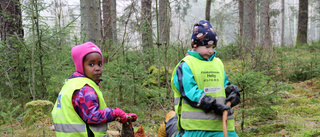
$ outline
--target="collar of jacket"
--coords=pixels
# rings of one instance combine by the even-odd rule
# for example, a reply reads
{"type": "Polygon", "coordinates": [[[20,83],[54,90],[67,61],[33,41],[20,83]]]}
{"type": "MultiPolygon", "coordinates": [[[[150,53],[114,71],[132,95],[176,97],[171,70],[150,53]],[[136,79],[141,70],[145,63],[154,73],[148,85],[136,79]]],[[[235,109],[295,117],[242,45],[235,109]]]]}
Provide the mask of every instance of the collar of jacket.
{"type": "Polygon", "coordinates": [[[188,50],[187,56],[188,55],[190,55],[197,58],[198,59],[208,61],[212,61],[216,55],[217,53],[215,50],[211,57],[207,60],[203,59],[201,55],[200,56],[199,52],[195,52],[192,50],[188,50]]]}
{"type": "MultiPolygon", "coordinates": [[[[86,77],[86,76],[78,72],[74,72],[68,79],[70,79],[80,77],[86,77]]],[[[100,87],[101,87],[100,84],[101,81],[103,81],[103,79],[100,79],[94,82],[99,86],[100,87]]]]}

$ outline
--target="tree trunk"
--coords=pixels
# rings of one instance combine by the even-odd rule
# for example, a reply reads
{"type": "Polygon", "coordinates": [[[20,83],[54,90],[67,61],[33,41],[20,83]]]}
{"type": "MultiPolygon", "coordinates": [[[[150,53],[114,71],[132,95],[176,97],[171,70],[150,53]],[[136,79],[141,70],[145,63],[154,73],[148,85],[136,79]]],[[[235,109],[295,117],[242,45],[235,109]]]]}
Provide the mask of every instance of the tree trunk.
{"type": "Polygon", "coordinates": [[[103,43],[107,45],[108,46],[104,49],[102,50],[106,51],[110,51],[111,49],[111,42],[110,42],[112,39],[111,21],[111,4],[112,0],[103,0],[103,4],[102,2],[103,8],[103,31],[102,35],[103,39],[103,43]]]}
{"type": "MultiPolygon", "coordinates": [[[[35,17],[37,18],[34,18],[34,25],[36,40],[35,39],[36,45],[34,45],[39,52],[39,58],[38,62],[40,66],[40,76],[43,77],[44,75],[44,67],[43,62],[44,52],[42,44],[42,36],[40,28],[40,18],[39,20],[40,15],[39,4],[38,0],[34,0],[34,4],[33,2],[35,17]]],[[[41,88],[42,89],[38,90],[42,92],[42,99],[44,99],[45,98],[47,89],[46,90],[45,82],[43,79],[41,82],[41,88]]]]}
{"type": "Polygon", "coordinates": [[[117,42],[117,11],[116,7],[117,3],[116,5],[116,0],[112,0],[111,9],[111,25],[112,25],[111,29],[112,33],[112,37],[113,43],[117,42]]]}
{"type": "Polygon", "coordinates": [[[243,24],[244,22],[243,33],[243,37],[244,43],[243,48],[244,46],[245,56],[249,51],[251,54],[251,69],[254,69],[255,59],[256,55],[255,55],[256,29],[256,4],[255,0],[244,0],[244,19],[243,24]]]}
{"type": "Polygon", "coordinates": [[[24,36],[24,32],[22,26],[22,22],[20,5],[20,1],[18,0],[1,0],[0,3],[0,35],[1,41],[5,41],[5,43],[10,45],[11,49],[13,44],[15,40],[16,42],[15,32],[18,36],[18,37],[22,39],[24,36]],[[15,37],[11,40],[9,40],[10,37],[15,37]]]}
{"type": "MultiPolygon", "coordinates": [[[[320,37],[319,28],[316,29],[319,31],[316,31],[317,37],[318,39],[316,40],[320,41],[320,37]]],[[[318,6],[316,6],[320,8],[320,2],[318,0],[318,6]]],[[[320,26],[320,23],[319,22],[315,23],[318,25],[316,26],[320,26]]],[[[318,12],[319,14],[320,16],[320,11],[318,12]]],[[[320,18],[319,17],[319,19],[320,19],[320,18]]]]}
{"type": "Polygon", "coordinates": [[[269,47],[270,47],[272,43],[271,41],[270,26],[270,22],[269,9],[270,1],[268,0],[261,0],[262,4],[261,13],[261,20],[262,34],[260,38],[261,38],[261,43],[262,41],[261,45],[263,49],[269,49],[269,47]]]}
{"type": "MultiPolygon", "coordinates": [[[[18,0],[1,0],[0,3],[0,40],[7,46],[9,47],[4,50],[0,52],[4,56],[3,61],[0,65],[5,72],[8,82],[6,81],[10,85],[12,93],[12,98],[15,98],[14,91],[22,91],[23,87],[26,85],[21,78],[25,70],[25,69],[22,62],[21,64],[20,58],[21,50],[24,50],[19,46],[21,41],[23,41],[24,33],[24,31],[22,25],[22,19],[20,5],[20,1],[18,0]],[[14,74],[13,81],[18,81],[18,84],[14,84],[17,82],[11,82],[10,78],[10,74],[14,74]]],[[[22,100],[21,106],[23,106],[23,102],[22,100]]]]}
{"type": "Polygon", "coordinates": [[[239,35],[242,40],[243,36],[243,24],[244,10],[244,5],[243,0],[238,0],[239,4],[238,2],[239,14],[239,22],[240,26],[239,31],[239,35]]]}
{"type": "MultiPolygon", "coordinates": [[[[162,44],[162,48],[164,45],[164,56],[163,65],[166,66],[167,64],[167,50],[169,45],[170,39],[170,20],[171,22],[170,13],[170,5],[169,0],[159,0],[159,10],[160,14],[159,18],[160,30],[160,43],[162,44]]],[[[167,82],[167,80],[168,71],[166,67],[164,67],[165,69],[165,76],[167,82]]],[[[161,67],[159,66],[158,66],[159,68],[161,67]]],[[[159,78],[158,80],[160,81],[159,78]]],[[[165,84],[168,85],[167,83],[165,84]]]]}
{"type": "Polygon", "coordinates": [[[211,4],[211,0],[206,0],[206,4],[205,15],[205,19],[210,22],[210,16],[211,4]]]}
{"type": "Polygon", "coordinates": [[[152,1],[150,0],[141,0],[142,16],[142,25],[141,23],[142,31],[142,41],[143,49],[146,49],[152,47],[152,28],[151,11],[151,5],[152,1]]]}
{"type": "Polygon", "coordinates": [[[81,20],[81,36],[84,37],[85,42],[90,41],[96,44],[100,44],[101,40],[101,31],[100,4],[100,0],[80,0],[80,4],[81,20]]]}
{"type": "Polygon", "coordinates": [[[284,0],[281,0],[282,9],[281,12],[281,19],[282,17],[281,22],[281,46],[284,46],[284,32],[285,28],[284,25],[285,21],[284,23],[285,19],[285,16],[284,18],[285,12],[285,5],[283,4],[285,4],[284,0]]]}
{"type": "Polygon", "coordinates": [[[32,0],[31,3],[31,14],[32,16],[30,17],[34,17],[31,19],[32,25],[31,29],[32,33],[32,44],[31,61],[31,67],[32,79],[31,86],[30,90],[32,99],[35,100],[36,98],[35,81],[35,55],[36,45],[36,41],[35,24],[36,24],[35,21],[33,18],[36,18],[38,17],[37,12],[35,9],[35,4],[36,6],[35,1],[37,4],[37,0],[36,1],[32,0]]]}
{"type": "Polygon", "coordinates": [[[154,51],[152,49],[153,45],[152,25],[152,21],[151,14],[152,16],[151,10],[151,6],[152,0],[141,0],[142,18],[141,24],[140,24],[142,36],[142,46],[145,58],[148,63],[146,66],[147,67],[152,64],[152,60],[153,56],[150,54],[154,51]]]}
{"type": "Polygon", "coordinates": [[[103,42],[108,46],[104,49],[102,50],[107,51],[112,51],[112,47],[110,46],[115,42],[117,42],[117,29],[116,14],[117,16],[116,9],[116,0],[103,0],[103,34],[102,32],[103,42]]]}
{"type": "Polygon", "coordinates": [[[254,50],[256,35],[255,31],[256,25],[256,10],[255,8],[256,4],[255,0],[244,0],[244,16],[243,21],[244,25],[243,34],[246,34],[242,36],[244,37],[245,43],[251,46],[253,48],[250,50],[254,50]]]}
{"type": "MultiPolygon", "coordinates": [[[[61,0],[54,0],[54,13],[53,13],[55,17],[54,16],[56,28],[55,30],[57,34],[59,32],[62,30],[61,20],[63,17],[62,4],[63,4],[61,0]]],[[[60,46],[64,44],[65,38],[64,39],[63,35],[59,35],[59,45],[57,46],[60,46]]]]}
{"type": "Polygon", "coordinates": [[[303,44],[307,43],[307,39],[308,23],[308,0],[299,0],[299,9],[298,22],[298,26],[297,39],[296,44],[303,44]]]}
{"type": "Polygon", "coordinates": [[[160,37],[160,41],[161,41],[160,43],[164,44],[168,42],[169,42],[169,36],[170,32],[169,29],[170,31],[169,27],[170,28],[169,24],[170,20],[168,16],[168,7],[169,1],[167,0],[159,0],[159,15],[160,37]]]}

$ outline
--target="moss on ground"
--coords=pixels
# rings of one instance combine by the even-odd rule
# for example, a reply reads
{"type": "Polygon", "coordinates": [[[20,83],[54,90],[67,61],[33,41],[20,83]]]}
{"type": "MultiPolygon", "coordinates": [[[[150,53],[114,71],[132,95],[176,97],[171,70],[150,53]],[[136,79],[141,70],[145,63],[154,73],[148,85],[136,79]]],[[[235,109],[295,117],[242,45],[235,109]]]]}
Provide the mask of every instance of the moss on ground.
{"type": "Polygon", "coordinates": [[[245,130],[243,132],[238,129],[239,136],[247,136],[276,137],[280,136],[301,137],[316,137],[320,136],[320,101],[319,97],[320,93],[319,86],[319,79],[313,79],[302,82],[296,83],[292,83],[295,89],[284,94],[282,98],[283,102],[279,105],[271,107],[277,111],[277,115],[276,119],[271,121],[267,120],[263,120],[252,117],[252,118],[248,117],[248,120],[246,120],[245,130]]]}
{"type": "Polygon", "coordinates": [[[53,105],[53,103],[49,101],[45,100],[35,100],[37,101],[32,101],[27,103],[26,105],[26,109],[27,111],[21,123],[22,125],[27,126],[28,126],[34,123],[39,121],[44,122],[46,120],[51,119],[51,112],[53,105]]]}

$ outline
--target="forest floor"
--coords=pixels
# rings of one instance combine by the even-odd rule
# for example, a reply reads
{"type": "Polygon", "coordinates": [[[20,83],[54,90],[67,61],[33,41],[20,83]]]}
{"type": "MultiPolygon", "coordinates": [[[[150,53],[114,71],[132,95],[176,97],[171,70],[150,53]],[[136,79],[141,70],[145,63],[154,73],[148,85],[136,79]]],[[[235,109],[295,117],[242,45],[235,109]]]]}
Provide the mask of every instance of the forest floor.
{"type": "MultiPolygon", "coordinates": [[[[283,103],[272,108],[277,110],[277,117],[271,120],[265,119],[264,120],[248,119],[242,131],[240,127],[240,121],[236,119],[236,130],[240,137],[255,136],[267,137],[271,136],[294,137],[298,136],[305,137],[316,137],[320,136],[320,81],[319,77],[314,79],[296,83],[288,83],[295,87],[295,89],[287,92],[281,96],[283,103]]],[[[28,136],[32,137],[45,136],[55,136],[52,126],[51,119],[44,119],[33,124],[27,127],[20,124],[20,122],[12,122],[14,123],[0,125],[0,136],[9,137],[22,137],[28,136]]],[[[153,109],[149,112],[146,112],[150,117],[139,118],[134,124],[135,131],[142,125],[147,136],[153,137],[157,137],[158,128],[165,116],[170,110],[171,107],[161,106],[157,108],[153,109]]],[[[109,130],[118,131],[122,128],[119,122],[111,122],[109,125],[109,130]]],[[[235,112],[240,108],[235,107],[235,112]]]]}

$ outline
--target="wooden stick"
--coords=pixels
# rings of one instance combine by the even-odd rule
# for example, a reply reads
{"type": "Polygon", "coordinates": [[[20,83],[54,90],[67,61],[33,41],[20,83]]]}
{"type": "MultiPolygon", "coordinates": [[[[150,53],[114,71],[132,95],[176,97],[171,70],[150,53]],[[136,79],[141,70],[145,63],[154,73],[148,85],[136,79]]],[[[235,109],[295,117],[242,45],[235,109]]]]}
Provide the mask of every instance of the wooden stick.
{"type": "Polygon", "coordinates": [[[128,121],[122,124],[121,137],[134,137],[134,132],[133,125],[131,121],[128,121]]]}
{"type": "MultiPolygon", "coordinates": [[[[223,131],[224,137],[228,137],[227,124],[228,110],[226,110],[223,112],[222,121],[223,127],[223,131]]],[[[230,101],[226,103],[228,104],[225,105],[231,106],[231,102],[230,101]]]]}
{"type": "MultiPolygon", "coordinates": [[[[121,137],[134,137],[134,131],[133,126],[131,121],[134,119],[130,116],[127,116],[127,122],[123,123],[122,124],[121,137]]],[[[122,118],[118,117],[114,120],[119,122],[122,120],[120,119],[122,118]]]]}

